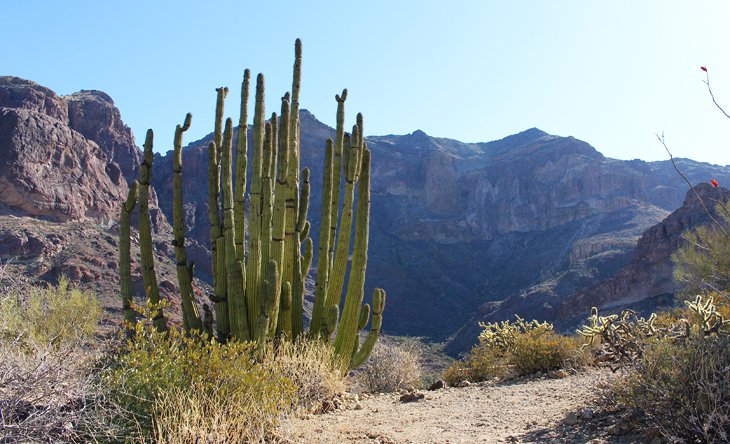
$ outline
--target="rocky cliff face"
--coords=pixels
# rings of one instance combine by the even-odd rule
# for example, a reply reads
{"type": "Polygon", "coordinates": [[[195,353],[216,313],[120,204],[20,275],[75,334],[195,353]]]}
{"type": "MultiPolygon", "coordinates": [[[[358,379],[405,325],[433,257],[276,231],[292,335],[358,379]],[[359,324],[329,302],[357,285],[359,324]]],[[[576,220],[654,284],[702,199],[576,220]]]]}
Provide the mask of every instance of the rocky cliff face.
{"type": "MultiPolygon", "coordinates": [[[[568,137],[554,137],[534,128],[495,142],[472,144],[428,136],[420,130],[408,135],[368,137],[368,142],[373,154],[371,236],[366,295],[375,285],[388,289],[388,315],[384,324],[388,333],[420,335],[442,340],[467,323],[470,327],[461,334],[470,338],[454,350],[473,340],[477,318],[510,318],[517,312],[541,318],[554,317],[563,298],[618,272],[629,260],[641,232],[660,221],[681,204],[685,185],[667,162],[622,161],[606,158],[587,143],[568,137]]],[[[206,183],[208,137],[190,144],[184,151],[186,218],[190,235],[203,245],[208,245],[207,194],[206,183]]],[[[302,110],[302,165],[312,168],[312,203],[309,214],[317,240],[322,160],[325,139],[335,132],[302,110]]],[[[730,180],[730,174],[725,168],[679,160],[694,179],[712,177],[730,180]]],[[[165,215],[171,215],[170,172],[159,172],[155,183],[165,215]]],[[[171,152],[155,160],[159,166],[171,164],[171,152]]]]}
{"type": "MultiPolygon", "coordinates": [[[[115,222],[118,217],[121,202],[126,198],[128,180],[136,178],[141,156],[130,129],[124,125],[118,110],[109,96],[99,91],[83,91],[63,98],[49,89],[29,81],[13,77],[0,77],[0,262],[5,268],[31,282],[56,281],[62,274],[81,286],[97,290],[108,308],[114,312],[118,307],[118,279],[115,222]]],[[[173,252],[170,245],[171,229],[164,216],[156,206],[156,198],[153,189],[151,214],[156,236],[156,245],[162,276],[171,295],[176,286],[170,278],[169,258],[173,252]]],[[[141,278],[137,272],[134,278],[139,295],[144,294],[141,278]]]]}
{"type": "MultiPolygon", "coordinates": [[[[12,77],[0,77],[0,202],[7,212],[44,218],[61,222],[88,218],[108,223],[117,217],[119,202],[126,196],[127,182],[119,165],[112,160],[114,146],[112,137],[101,129],[108,121],[101,112],[89,116],[92,123],[80,117],[90,101],[85,95],[68,100],[35,83],[12,77]],[[99,143],[113,148],[110,152],[100,147],[99,143]]],[[[131,134],[127,128],[128,141],[135,150],[131,134]]],[[[137,163],[133,155],[126,164],[137,163]]],[[[120,113],[114,108],[117,118],[120,113]]]]}
{"type": "MultiPolygon", "coordinates": [[[[664,219],[644,232],[639,240],[631,260],[617,275],[588,288],[582,289],[561,302],[556,314],[556,318],[563,321],[583,318],[593,306],[608,309],[634,304],[643,300],[673,294],[677,289],[672,277],[674,267],[670,255],[682,244],[682,232],[710,223],[710,218],[702,207],[696,194],[690,190],[687,194],[682,206],[664,219]]],[[[714,217],[718,218],[713,203],[727,200],[730,196],[730,191],[703,183],[696,187],[697,192],[713,213],[714,217]]]]}

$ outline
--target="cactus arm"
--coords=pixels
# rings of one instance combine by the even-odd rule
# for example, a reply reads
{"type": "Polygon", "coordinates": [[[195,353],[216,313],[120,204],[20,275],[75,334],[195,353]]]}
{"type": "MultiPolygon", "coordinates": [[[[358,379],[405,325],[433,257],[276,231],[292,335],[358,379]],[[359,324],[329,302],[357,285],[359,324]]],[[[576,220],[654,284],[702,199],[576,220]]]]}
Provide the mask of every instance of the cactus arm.
{"type": "Polygon", "coordinates": [[[378,288],[374,290],[373,298],[372,319],[370,332],[356,354],[355,354],[350,363],[350,368],[357,368],[365,362],[369,356],[380,335],[382,324],[382,315],[384,308],[386,295],[383,289],[378,288]]]}
{"type": "Polygon", "coordinates": [[[183,324],[186,331],[193,330],[201,331],[203,327],[199,310],[194,299],[194,294],[192,284],[192,278],[188,264],[185,243],[185,234],[183,200],[182,157],[182,142],[183,132],[190,127],[192,115],[187,113],[183,126],[177,125],[174,137],[173,170],[173,229],[174,235],[173,244],[175,248],[177,277],[181,296],[181,305],[183,317],[183,324]]]}
{"type": "Polygon", "coordinates": [[[146,294],[149,303],[156,307],[152,314],[153,318],[152,321],[155,328],[159,331],[167,331],[167,325],[161,308],[157,307],[160,301],[159,290],[154,264],[151,221],[149,211],[149,192],[153,159],[153,134],[152,130],[148,130],[146,136],[144,147],[143,161],[140,167],[139,179],[139,203],[140,207],[139,224],[139,230],[141,257],[146,294]]]}
{"type": "MultiPolygon", "coordinates": [[[[131,264],[131,247],[130,237],[131,213],[136,205],[138,189],[138,183],[135,179],[129,187],[128,196],[121,209],[120,220],[119,247],[119,270],[123,312],[124,320],[127,324],[127,328],[133,327],[136,321],[136,314],[132,306],[131,264]]],[[[129,332],[133,331],[130,328],[129,332]]]]}
{"type": "MultiPolygon", "coordinates": [[[[272,225],[273,214],[274,188],[271,174],[274,155],[273,132],[273,127],[270,123],[266,123],[262,169],[262,202],[260,248],[261,259],[260,264],[261,268],[259,282],[259,299],[266,297],[266,289],[264,284],[264,280],[269,279],[269,269],[271,257],[272,237],[273,228],[272,225]]],[[[278,282],[274,282],[269,285],[274,287],[278,282]]],[[[266,303],[259,300],[259,306],[266,303]]],[[[275,112],[272,119],[276,118],[275,112]]],[[[278,281],[278,271],[276,276],[278,281]]],[[[256,316],[260,316],[257,312],[256,316]]],[[[260,336],[256,334],[253,336],[260,336]]]]}

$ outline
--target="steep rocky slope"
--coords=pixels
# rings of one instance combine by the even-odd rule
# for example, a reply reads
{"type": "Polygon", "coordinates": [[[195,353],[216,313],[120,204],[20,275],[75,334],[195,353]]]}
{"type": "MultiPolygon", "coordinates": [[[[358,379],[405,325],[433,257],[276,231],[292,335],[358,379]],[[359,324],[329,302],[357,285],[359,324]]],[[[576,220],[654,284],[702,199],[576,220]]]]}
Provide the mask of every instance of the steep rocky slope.
{"type": "MultiPolygon", "coordinates": [[[[387,333],[419,335],[442,341],[466,325],[460,336],[472,338],[476,319],[510,317],[516,312],[542,318],[561,316],[561,300],[618,273],[630,260],[640,234],[681,205],[686,186],[667,162],[624,161],[606,158],[585,142],[532,129],[490,143],[467,143],[429,136],[420,130],[410,134],[368,137],[373,156],[371,237],[366,295],[377,285],[388,289],[388,304],[384,328],[387,333]]],[[[53,278],[65,263],[79,262],[78,269],[65,271],[80,281],[111,283],[105,291],[116,292],[116,275],[105,236],[114,237],[114,221],[127,188],[126,181],[135,177],[141,154],[110,97],[99,91],[83,91],[64,98],[35,83],[12,77],[0,77],[0,180],[0,214],[17,218],[4,220],[0,230],[0,258],[29,265],[23,270],[38,279],[53,278]],[[55,232],[64,239],[62,251],[73,252],[71,239],[82,238],[101,259],[85,253],[54,254],[53,240],[43,234],[55,232]],[[51,224],[68,224],[63,228],[39,223],[33,230],[17,227],[32,226],[39,217],[51,224]]],[[[199,277],[209,279],[207,196],[207,138],[190,144],[184,151],[184,192],[191,258],[198,264],[199,277]]],[[[301,114],[302,165],[312,167],[312,204],[309,212],[316,243],[324,142],[335,131],[304,110],[301,114]]],[[[152,210],[160,260],[171,253],[169,218],[171,214],[171,153],[156,155],[153,182],[159,196],[160,210],[152,210]]],[[[722,183],[730,183],[729,169],[680,159],[680,165],[695,182],[714,177],[722,183]]]]}
{"type": "MultiPolygon", "coordinates": [[[[30,81],[14,77],[0,77],[0,263],[5,269],[33,283],[54,282],[62,275],[83,286],[97,291],[108,309],[113,312],[118,309],[117,220],[121,203],[126,197],[128,180],[135,179],[141,157],[130,129],[122,122],[120,113],[109,96],[100,91],[82,91],[66,97],[59,96],[49,89],[30,81]]],[[[165,217],[156,205],[156,198],[153,191],[151,212],[163,290],[172,296],[177,285],[169,257],[174,253],[170,245],[171,229],[165,217]]],[[[140,274],[136,271],[133,277],[137,295],[144,295],[140,274]]]]}
{"type": "MultiPolygon", "coordinates": [[[[372,216],[367,291],[376,286],[387,288],[389,296],[385,328],[388,333],[422,335],[441,341],[469,321],[477,310],[495,312],[495,300],[512,299],[501,306],[504,317],[511,317],[516,310],[541,318],[554,317],[561,299],[614,274],[627,264],[641,232],[660,221],[681,203],[686,187],[668,162],[623,161],[606,158],[589,145],[574,138],[551,136],[535,128],[499,141],[473,144],[428,136],[420,130],[408,135],[368,137],[368,143],[373,153],[372,216]]],[[[184,149],[184,174],[189,178],[186,184],[186,219],[192,237],[206,245],[208,238],[206,189],[198,184],[205,183],[208,136],[184,149]]],[[[313,169],[313,193],[310,214],[317,238],[322,160],[324,140],[335,132],[306,111],[302,112],[302,165],[313,169]]],[[[678,161],[694,180],[715,177],[722,181],[730,179],[728,169],[686,160],[678,161]]],[[[160,172],[155,179],[164,213],[170,216],[170,172],[160,172]]],[[[170,164],[171,153],[165,154],[157,164],[170,164]]]]}

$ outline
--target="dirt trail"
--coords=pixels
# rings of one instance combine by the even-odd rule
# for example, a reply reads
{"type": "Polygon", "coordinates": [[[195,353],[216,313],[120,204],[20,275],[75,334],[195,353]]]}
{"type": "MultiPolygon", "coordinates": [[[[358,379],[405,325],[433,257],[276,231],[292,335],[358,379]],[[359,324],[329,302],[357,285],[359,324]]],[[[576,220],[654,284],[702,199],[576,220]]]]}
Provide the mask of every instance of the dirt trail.
{"type": "MultiPolygon", "coordinates": [[[[567,415],[591,404],[596,395],[596,386],[613,378],[610,372],[593,370],[559,379],[539,379],[529,382],[424,391],[426,398],[417,402],[401,403],[397,394],[377,395],[360,400],[357,408],[341,409],[329,414],[315,415],[289,420],[283,426],[284,435],[293,443],[468,443],[531,442],[620,442],[624,440],[593,438],[607,433],[580,433],[581,420],[569,426],[564,423],[567,415]]],[[[600,427],[595,426],[586,427],[594,430],[600,427]]]]}

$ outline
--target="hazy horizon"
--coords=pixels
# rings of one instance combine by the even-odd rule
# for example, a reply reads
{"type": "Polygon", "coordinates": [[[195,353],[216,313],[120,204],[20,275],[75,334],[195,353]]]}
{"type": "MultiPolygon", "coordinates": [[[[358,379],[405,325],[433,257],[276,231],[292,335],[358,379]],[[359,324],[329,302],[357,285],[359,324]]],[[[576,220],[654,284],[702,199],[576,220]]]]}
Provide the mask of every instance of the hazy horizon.
{"type": "Polygon", "coordinates": [[[301,105],[327,125],[334,126],[335,94],[348,87],[347,118],[351,125],[357,112],[365,114],[366,135],[407,134],[419,129],[430,135],[469,143],[495,140],[535,127],[549,133],[584,140],[608,157],[623,159],[664,160],[669,158],[654,134],[663,132],[673,155],[721,165],[730,164],[730,122],[711,102],[700,66],[707,66],[717,101],[730,109],[730,60],[724,55],[730,32],[724,22],[730,14],[730,4],[722,1],[683,2],[664,1],[593,3],[566,0],[544,3],[463,2],[450,7],[438,2],[373,2],[343,4],[319,1],[245,5],[230,0],[206,6],[191,1],[127,2],[123,4],[39,1],[5,5],[6,35],[15,37],[16,44],[6,45],[1,74],[27,78],[64,95],[83,89],[99,89],[111,95],[138,140],[150,126],[156,132],[156,149],[163,152],[170,148],[174,129],[188,111],[195,115],[186,143],[203,137],[212,130],[215,86],[231,87],[226,114],[237,120],[240,83],[244,68],[265,74],[267,82],[267,114],[278,109],[280,96],[290,88],[294,39],[301,37],[304,51],[301,105]]]}

